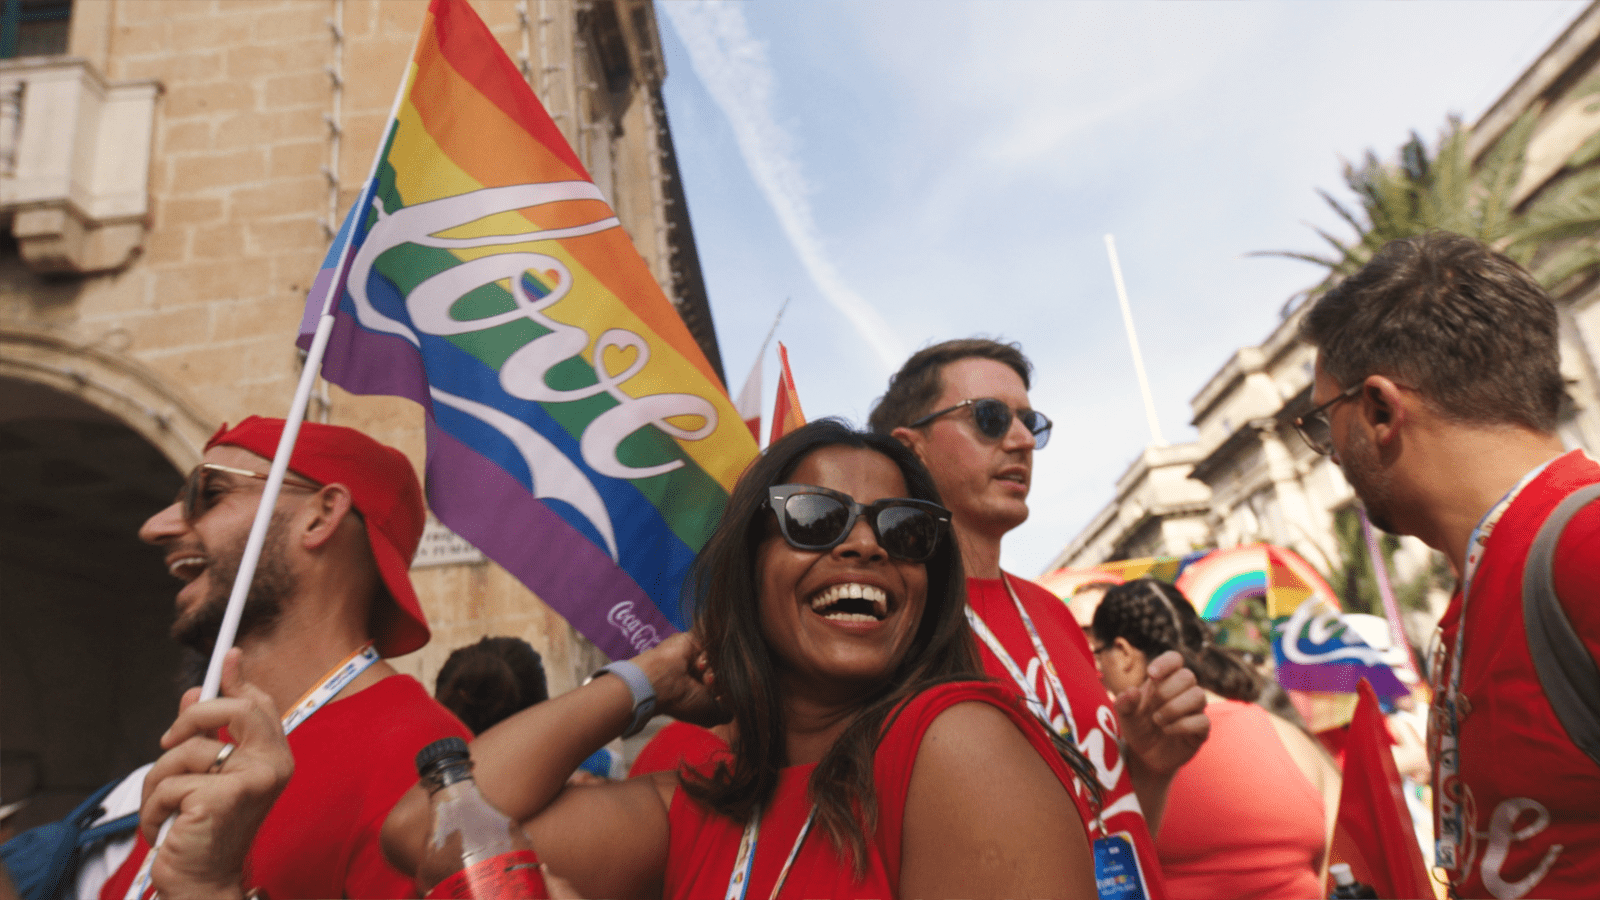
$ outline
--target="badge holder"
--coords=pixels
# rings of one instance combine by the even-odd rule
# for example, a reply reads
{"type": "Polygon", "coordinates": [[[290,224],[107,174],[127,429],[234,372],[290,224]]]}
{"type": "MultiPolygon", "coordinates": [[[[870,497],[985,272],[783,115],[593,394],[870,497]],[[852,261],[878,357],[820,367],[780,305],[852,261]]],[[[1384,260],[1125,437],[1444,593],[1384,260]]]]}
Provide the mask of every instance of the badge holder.
{"type": "Polygon", "coordinates": [[[1149,891],[1130,832],[1123,831],[1096,839],[1093,843],[1096,885],[1100,900],[1149,900],[1149,891]]]}

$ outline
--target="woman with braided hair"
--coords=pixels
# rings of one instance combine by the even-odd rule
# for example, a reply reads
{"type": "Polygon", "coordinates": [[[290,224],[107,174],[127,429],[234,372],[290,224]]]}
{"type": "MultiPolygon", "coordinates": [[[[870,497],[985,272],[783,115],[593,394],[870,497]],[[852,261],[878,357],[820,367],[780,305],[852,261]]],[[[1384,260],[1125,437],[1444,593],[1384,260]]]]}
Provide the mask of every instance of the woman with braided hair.
{"type": "Polygon", "coordinates": [[[1109,589],[1093,617],[1091,646],[1105,686],[1115,695],[1144,683],[1147,661],[1168,650],[1178,651],[1207,694],[1211,733],[1197,755],[1175,775],[1156,844],[1170,896],[1199,900],[1213,898],[1297,898],[1323,896],[1328,844],[1337,810],[1340,779],[1336,768],[1317,742],[1298,727],[1253,704],[1262,689],[1257,675],[1237,654],[1214,643],[1211,629],[1181,592],[1168,583],[1139,578],[1109,589]]]}

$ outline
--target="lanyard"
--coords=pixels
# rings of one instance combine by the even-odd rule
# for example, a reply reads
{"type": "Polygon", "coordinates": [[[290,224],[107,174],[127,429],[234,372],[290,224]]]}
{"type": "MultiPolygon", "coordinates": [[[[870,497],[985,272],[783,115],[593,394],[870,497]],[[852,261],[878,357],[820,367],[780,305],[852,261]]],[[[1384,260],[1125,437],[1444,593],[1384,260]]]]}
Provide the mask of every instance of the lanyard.
{"type": "Polygon", "coordinates": [[[1001,580],[1013,602],[1043,670],[1047,687],[1056,700],[1061,717],[1061,725],[1054,723],[1047,714],[1046,706],[1034,690],[1032,682],[983,620],[969,605],[966,609],[967,617],[974,631],[1001,663],[1023,694],[1025,700],[1036,716],[1063,736],[1076,743],[1071,705],[1051,659],[1031,618],[1011,584],[1007,575],[1002,571],[1001,580]]]}
{"type": "MultiPolygon", "coordinates": [[[[760,811],[756,810],[744,830],[730,877],[725,900],[744,900],[749,884],[760,824],[760,811]]],[[[776,900],[802,845],[814,822],[817,808],[813,805],[778,875],[769,899],[776,900]]]]}
{"type": "MultiPolygon", "coordinates": [[[[370,641],[333,667],[280,718],[285,736],[309,718],[358,676],[381,658],[370,641]]],[[[146,853],[138,872],[125,896],[125,900],[139,900],[148,889],[156,852],[165,833],[165,826],[157,839],[157,845],[146,853]]]]}
{"type": "Polygon", "coordinates": [[[1470,535],[1461,578],[1461,604],[1456,623],[1456,632],[1447,667],[1433,666],[1431,671],[1434,691],[1433,710],[1429,718],[1431,754],[1434,758],[1434,785],[1436,820],[1436,863],[1452,873],[1463,872],[1474,854],[1476,813],[1459,778],[1459,722],[1462,697],[1460,689],[1467,607],[1475,575],[1495,526],[1521,491],[1547,467],[1548,461],[1529,472],[1486,512],[1470,535]],[[1462,846],[1468,849],[1462,857],[1462,846]]]}

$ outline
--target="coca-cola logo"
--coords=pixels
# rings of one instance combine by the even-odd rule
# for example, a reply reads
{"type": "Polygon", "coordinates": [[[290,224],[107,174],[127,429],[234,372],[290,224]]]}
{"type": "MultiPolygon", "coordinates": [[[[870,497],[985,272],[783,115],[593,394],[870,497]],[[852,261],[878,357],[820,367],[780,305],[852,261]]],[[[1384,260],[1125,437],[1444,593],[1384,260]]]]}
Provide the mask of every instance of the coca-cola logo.
{"type": "Polygon", "coordinates": [[[643,621],[634,611],[634,601],[624,601],[611,608],[607,616],[607,622],[619,630],[636,651],[642,653],[661,641],[662,637],[654,626],[643,621]]]}

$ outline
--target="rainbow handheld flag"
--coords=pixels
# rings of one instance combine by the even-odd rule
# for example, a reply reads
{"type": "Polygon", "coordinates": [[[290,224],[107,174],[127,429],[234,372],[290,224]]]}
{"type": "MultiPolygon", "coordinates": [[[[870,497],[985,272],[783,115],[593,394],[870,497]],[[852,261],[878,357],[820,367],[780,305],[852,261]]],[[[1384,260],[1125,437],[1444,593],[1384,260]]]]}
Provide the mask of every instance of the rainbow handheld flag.
{"type": "Polygon", "coordinates": [[[354,393],[404,395],[426,411],[428,497],[437,518],[506,568],[613,659],[633,656],[687,624],[681,593],[688,566],[722,515],[731,486],[758,449],[721,383],[602,196],[516,69],[467,2],[432,0],[372,173],[339,233],[308,298],[300,345],[305,346],[327,303],[337,304],[322,375],[354,393]]]}
{"type": "Polygon", "coordinates": [[[774,443],[788,433],[797,429],[807,423],[801,406],[790,367],[786,347],[779,341],[778,350],[780,365],[779,380],[772,417],[772,427],[768,444],[774,443]]]}
{"type": "Polygon", "coordinates": [[[1384,661],[1381,652],[1366,643],[1357,632],[1343,621],[1338,610],[1319,597],[1311,596],[1301,603],[1290,616],[1275,623],[1274,654],[1278,680],[1285,688],[1326,693],[1354,693],[1363,678],[1385,700],[1407,695],[1409,691],[1384,661]]]}

